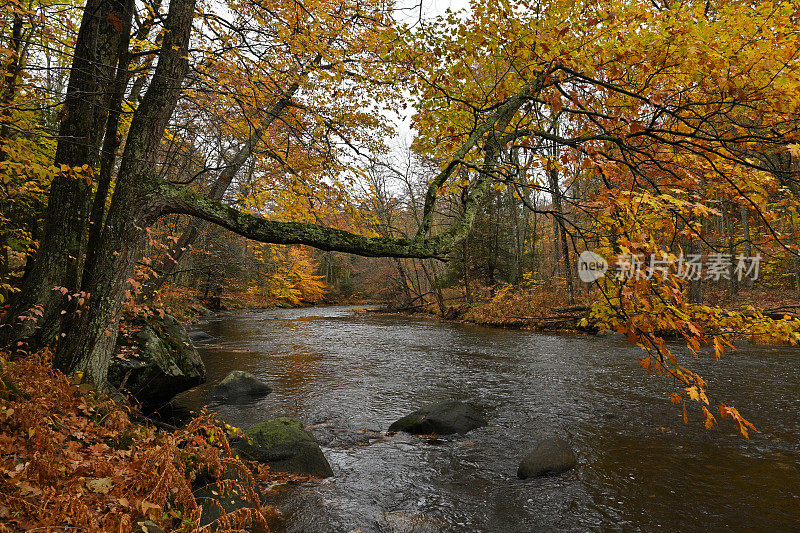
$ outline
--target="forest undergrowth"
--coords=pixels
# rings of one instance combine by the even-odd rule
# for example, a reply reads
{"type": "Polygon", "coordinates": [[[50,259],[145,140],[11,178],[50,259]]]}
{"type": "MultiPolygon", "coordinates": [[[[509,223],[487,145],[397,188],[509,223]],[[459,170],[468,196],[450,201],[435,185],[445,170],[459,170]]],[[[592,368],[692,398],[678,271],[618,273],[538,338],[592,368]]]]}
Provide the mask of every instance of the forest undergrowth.
{"type": "Polygon", "coordinates": [[[228,438],[240,431],[216,420],[214,415],[203,412],[183,428],[172,430],[159,429],[148,423],[134,407],[97,392],[52,368],[50,351],[44,350],[35,354],[10,354],[0,351],[0,531],[82,531],[131,532],[136,521],[149,520],[166,531],[238,531],[253,527],[268,532],[267,519],[278,515],[277,509],[261,503],[263,495],[279,486],[301,479],[296,475],[271,472],[267,466],[241,460],[232,452],[228,438]],[[203,505],[215,507],[219,517],[211,523],[201,525],[202,507],[193,493],[199,488],[211,484],[223,495],[234,490],[248,504],[243,508],[227,513],[216,501],[202,500],[203,505]]]}

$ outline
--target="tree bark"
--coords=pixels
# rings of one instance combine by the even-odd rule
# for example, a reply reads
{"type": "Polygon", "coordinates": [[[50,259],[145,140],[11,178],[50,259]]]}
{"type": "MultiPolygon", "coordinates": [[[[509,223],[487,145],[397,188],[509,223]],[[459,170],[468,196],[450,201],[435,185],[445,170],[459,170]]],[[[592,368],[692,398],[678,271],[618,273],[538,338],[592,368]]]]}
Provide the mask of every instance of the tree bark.
{"type": "MultiPolygon", "coordinates": [[[[12,60],[8,64],[3,77],[2,92],[0,99],[0,142],[9,138],[10,134],[11,108],[16,95],[17,87],[17,81],[21,70],[23,58],[22,55],[22,39],[23,17],[19,12],[14,14],[11,35],[9,42],[10,48],[13,52],[12,60]]],[[[7,160],[7,154],[2,144],[0,146],[0,162],[7,160]]],[[[5,187],[1,182],[0,187],[5,187]]]]}
{"type": "MultiPolygon", "coordinates": [[[[12,59],[8,64],[3,77],[2,92],[0,98],[0,164],[8,158],[3,144],[10,136],[11,109],[17,92],[17,80],[21,70],[23,60],[22,53],[22,39],[23,17],[18,11],[13,17],[11,36],[9,40],[10,49],[13,53],[12,59]]],[[[10,293],[5,286],[9,281],[9,249],[7,245],[7,235],[3,233],[0,237],[0,306],[6,302],[10,293]]],[[[8,197],[5,186],[0,179],[0,212],[7,212],[6,198],[8,197]]]]}
{"type": "Polygon", "coordinates": [[[568,300],[569,305],[574,303],[574,292],[571,267],[569,256],[569,243],[567,239],[567,233],[564,221],[564,212],[562,203],[560,187],[558,183],[558,172],[554,169],[548,169],[549,186],[555,211],[555,219],[554,224],[557,224],[556,235],[560,232],[561,256],[563,263],[563,272],[565,277],[568,300]]]}
{"type": "MultiPolygon", "coordinates": [[[[740,208],[740,216],[743,234],[745,252],[745,256],[749,258],[752,256],[752,245],[749,221],[749,211],[746,205],[742,205],[740,208]]],[[[744,280],[745,286],[750,289],[753,285],[753,281],[748,275],[744,280]]]]}
{"type": "MultiPolygon", "coordinates": [[[[44,233],[32,268],[4,319],[0,334],[0,345],[14,345],[23,338],[27,338],[30,349],[49,343],[58,329],[62,296],[54,287],[66,287],[71,293],[79,290],[82,260],[86,243],[86,229],[91,198],[91,180],[77,179],[68,173],[58,173],[52,181],[45,218],[44,233]],[[37,319],[20,319],[21,316],[32,316],[31,309],[40,308],[41,316],[37,319]]],[[[66,97],[61,112],[62,118],[54,164],[72,167],[87,165],[93,169],[96,165],[108,108],[108,88],[113,82],[122,22],[126,15],[125,3],[131,0],[87,0],[76,44],[66,97]]]]}
{"type": "Polygon", "coordinates": [[[122,158],[115,189],[97,256],[97,263],[91,285],[87,288],[90,295],[88,308],[70,318],[56,352],[54,365],[67,373],[82,372],[85,380],[101,388],[105,383],[108,364],[116,340],[118,320],[124,293],[134,270],[135,263],[145,242],[145,233],[142,229],[152,223],[154,211],[149,203],[149,193],[154,187],[154,173],[160,141],[182,90],[182,83],[188,69],[187,53],[195,6],[195,0],[172,0],[165,25],[165,34],[155,73],[142,102],[134,114],[122,158]]]}
{"type": "MultiPolygon", "coordinates": [[[[123,21],[122,31],[119,41],[118,63],[112,96],[110,100],[104,140],[100,157],[100,170],[89,222],[89,234],[82,283],[83,288],[91,286],[94,268],[104,222],[107,201],[110,190],[113,169],[116,162],[116,153],[120,145],[119,124],[122,113],[122,104],[129,79],[130,56],[128,52],[131,38],[131,32],[132,14],[128,15],[123,21]]],[[[127,8],[133,10],[133,2],[128,2],[127,8]]]]}
{"type": "Polygon", "coordinates": [[[727,242],[728,254],[731,260],[728,271],[729,285],[729,292],[731,297],[738,296],[739,284],[735,273],[736,263],[736,245],[733,218],[734,218],[733,204],[726,202],[725,209],[723,213],[727,242]]]}

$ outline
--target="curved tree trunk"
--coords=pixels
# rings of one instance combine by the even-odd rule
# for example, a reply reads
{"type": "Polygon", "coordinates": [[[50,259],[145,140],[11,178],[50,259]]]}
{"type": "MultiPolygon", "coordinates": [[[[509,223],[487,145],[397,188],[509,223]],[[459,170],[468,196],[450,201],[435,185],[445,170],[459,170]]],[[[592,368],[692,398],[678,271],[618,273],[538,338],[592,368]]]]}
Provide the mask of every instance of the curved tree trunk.
{"type": "MultiPolygon", "coordinates": [[[[273,106],[256,129],[252,133],[248,139],[239,149],[231,161],[220,173],[214,182],[208,194],[208,198],[218,201],[222,200],[227,190],[235,177],[251,155],[260,141],[263,134],[291,103],[292,98],[299,88],[299,83],[295,82],[273,106]]],[[[164,260],[159,267],[154,268],[158,276],[149,280],[142,288],[142,297],[146,300],[151,299],[154,295],[165,283],[168,278],[174,271],[185,253],[194,242],[203,223],[202,219],[192,218],[186,228],[177,241],[173,242],[168,251],[164,260]]],[[[315,63],[321,59],[317,56],[315,63]]]]}

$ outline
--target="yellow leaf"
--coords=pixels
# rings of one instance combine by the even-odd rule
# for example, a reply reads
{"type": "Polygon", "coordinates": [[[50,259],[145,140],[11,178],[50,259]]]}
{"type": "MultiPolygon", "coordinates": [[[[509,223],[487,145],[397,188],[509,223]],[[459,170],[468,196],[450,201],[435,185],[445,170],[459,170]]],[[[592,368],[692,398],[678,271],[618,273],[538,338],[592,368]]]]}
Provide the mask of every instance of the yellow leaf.
{"type": "Polygon", "coordinates": [[[695,401],[700,401],[700,396],[698,390],[696,386],[692,386],[685,389],[691,399],[695,401]]]}
{"type": "Polygon", "coordinates": [[[714,425],[716,421],[714,417],[704,405],[702,408],[705,417],[704,424],[705,428],[707,429],[711,429],[714,425]]]}
{"type": "Polygon", "coordinates": [[[93,492],[100,494],[107,494],[111,489],[113,485],[110,477],[106,477],[88,481],[86,484],[88,489],[93,492]]]}

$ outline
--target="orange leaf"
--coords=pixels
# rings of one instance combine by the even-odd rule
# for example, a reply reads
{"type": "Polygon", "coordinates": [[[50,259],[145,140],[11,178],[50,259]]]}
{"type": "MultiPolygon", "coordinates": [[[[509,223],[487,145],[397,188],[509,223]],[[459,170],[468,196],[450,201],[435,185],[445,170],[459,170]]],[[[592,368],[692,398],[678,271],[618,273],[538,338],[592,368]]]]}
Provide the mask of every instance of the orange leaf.
{"type": "Polygon", "coordinates": [[[162,508],[161,507],[155,504],[149,502],[145,500],[144,499],[141,503],[141,507],[143,514],[147,515],[150,510],[159,510],[162,508]]]}
{"type": "Polygon", "coordinates": [[[714,425],[716,421],[714,417],[708,410],[704,405],[702,408],[705,417],[704,424],[705,428],[707,429],[711,429],[714,425]]]}

